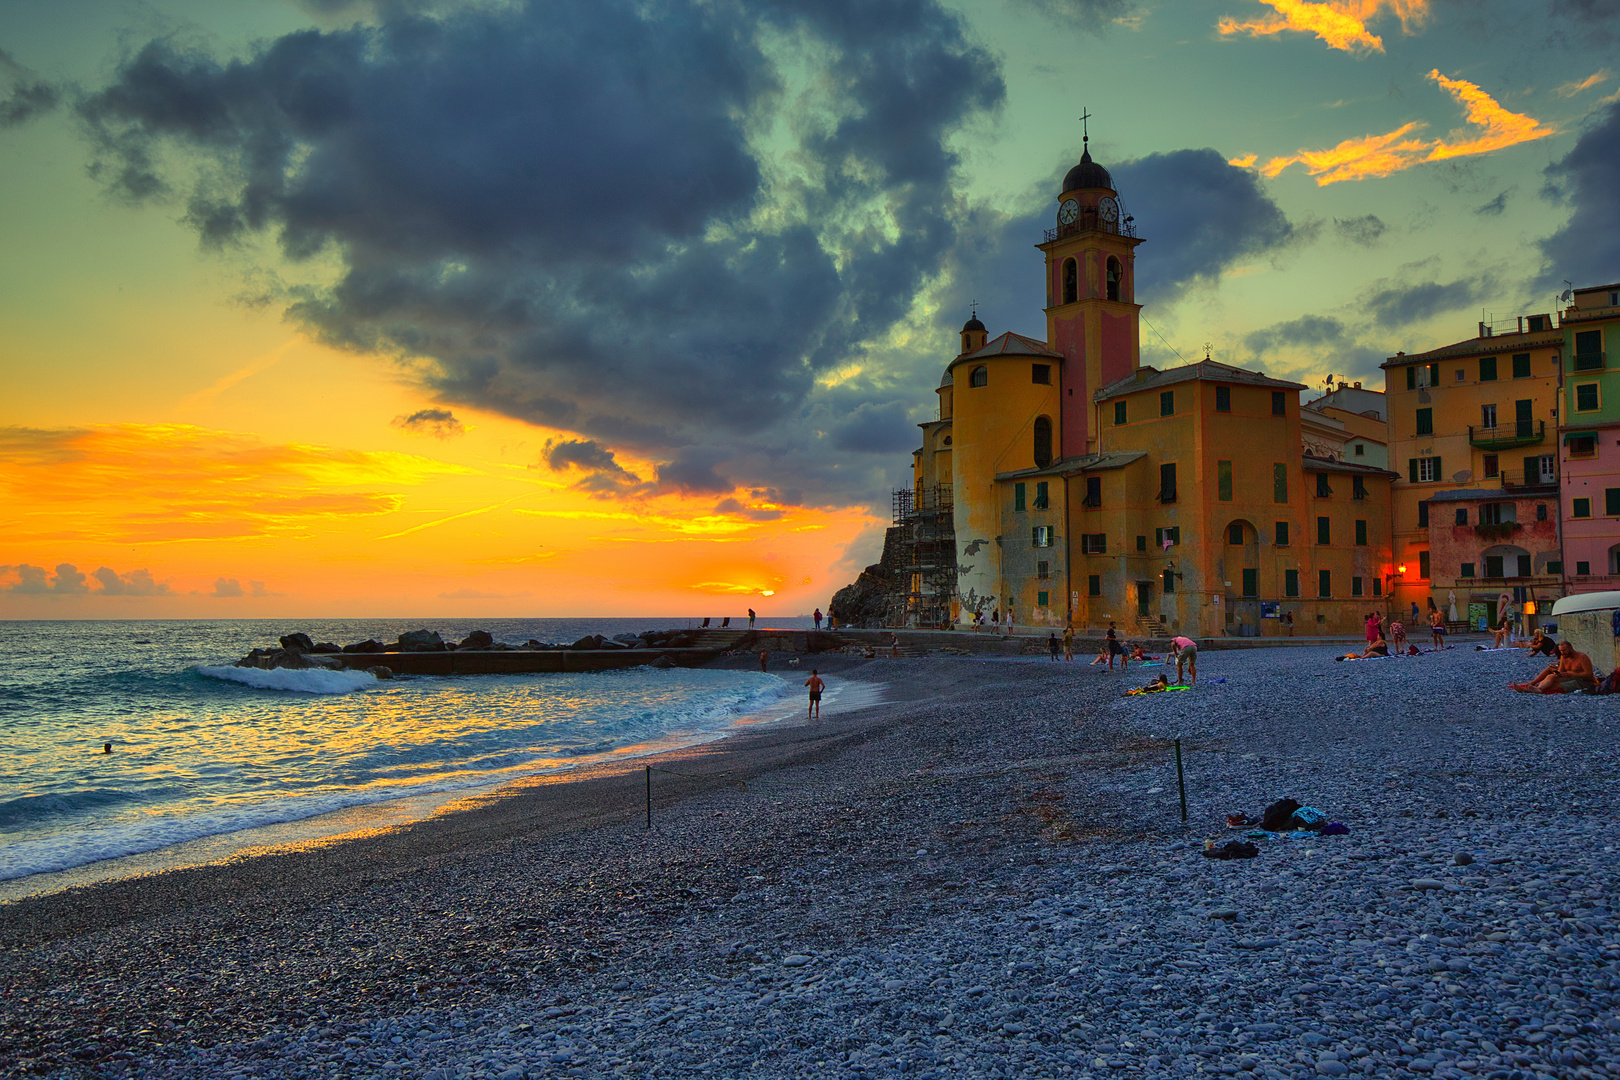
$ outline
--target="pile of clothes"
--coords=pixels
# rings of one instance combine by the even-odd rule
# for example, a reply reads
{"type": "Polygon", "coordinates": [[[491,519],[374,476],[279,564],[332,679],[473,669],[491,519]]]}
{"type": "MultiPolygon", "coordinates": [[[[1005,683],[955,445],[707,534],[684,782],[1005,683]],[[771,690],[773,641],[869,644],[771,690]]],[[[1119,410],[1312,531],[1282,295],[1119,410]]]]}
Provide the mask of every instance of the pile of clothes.
{"type": "Polygon", "coordinates": [[[1251,828],[1244,841],[1229,841],[1220,847],[1215,840],[1206,840],[1204,855],[1209,858],[1224,859],[1257,857],[1258,849],[1251,841],[1258,839],[1286,839],[1292,834],[1305,832],[1323,836],[1348,835],[1350,830],[1341,822],[1329,821],[1323,812],[1287,797],[1273,803],[1256,819],[1243,814],[1228,815],[1227,823],[1230,828],[1251,828]]]}

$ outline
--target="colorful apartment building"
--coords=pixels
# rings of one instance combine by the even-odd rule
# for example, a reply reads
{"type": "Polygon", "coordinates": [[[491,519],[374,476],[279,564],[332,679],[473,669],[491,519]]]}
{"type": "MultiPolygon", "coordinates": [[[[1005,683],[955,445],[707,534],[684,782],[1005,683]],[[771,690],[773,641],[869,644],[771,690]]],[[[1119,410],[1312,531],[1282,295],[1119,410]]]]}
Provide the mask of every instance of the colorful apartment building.
{"type": "Polygon", "coordinates": [[[1435,609],[1449,617],[1451,607],[1475,624],[1494,620],[1505,595],[1514,604],[1561,596],[1564,569],[1558,522],[1559,496],[1558,424],[1564,336],[1548,315],[1531,315],[1495,327],[1481,323],[1476,337],[1418,354],[1398,354],[1385,362],[1390,464],[1400,475],[1394,485],[1392,511],[1396,570],[1392,588],[1399,612],[1424,618],[1435,609]]]}
{"type": "Polygon", "coordinates": [[[1564,364],[1563,425],[1561,444],[1563,524],[1563,562],[1569,593],[1614,590],[1620,580],[1620,374],[1610,365],[1609,344],[1620,345],[1620,283],[1575,290],[1561,320],[1564,364]]]}

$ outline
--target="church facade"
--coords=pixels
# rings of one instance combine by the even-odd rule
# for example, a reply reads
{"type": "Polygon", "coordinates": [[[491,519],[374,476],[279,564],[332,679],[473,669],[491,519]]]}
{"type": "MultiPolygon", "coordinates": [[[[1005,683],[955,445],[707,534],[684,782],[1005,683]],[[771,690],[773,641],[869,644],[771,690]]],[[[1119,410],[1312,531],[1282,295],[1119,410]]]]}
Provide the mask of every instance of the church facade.
{"type": "Polygon", "coordinates": [[[1019,625],[1094,628],[1117,622],[1126,633],[1258,636],[1357,632],[1367,612],[1382,609],[1391,579],[1390,471],[1349,461],[1315,443],[1305,452],[1299,384],[1207,360],[1163,371],[1140,365],[1140,305],[1135,302],[1135,230],[1110,176],[1087,151],[1064,179],[1052,227],[1037,246],[1045,261],[1045,341],[1007,332],[993,338],[976,316],[962,328],[959,354],[948,363],[938,390],[938,418],[922,424],[923,445],[913,453],[911,490],[896,493],[896,537],[910,589],[900,607],[913,625],[971,626],[977,617],[1011,612],[1019,625]]]}

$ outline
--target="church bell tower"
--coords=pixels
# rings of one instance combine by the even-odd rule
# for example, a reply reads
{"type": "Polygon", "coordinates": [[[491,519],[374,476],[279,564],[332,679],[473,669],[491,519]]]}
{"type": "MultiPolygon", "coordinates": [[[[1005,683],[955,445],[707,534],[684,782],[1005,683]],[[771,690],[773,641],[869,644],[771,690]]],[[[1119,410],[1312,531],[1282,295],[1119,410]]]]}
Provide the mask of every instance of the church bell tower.
{"type": "Polygon", "coordinates": [[[1063,456],[1072,457],[1097,451],[1097,433],[1092,430],[1092,393],[1133,374],[1139,365],[1139,305],[1134,302],[1134,249],[1142,240],[1135,236],[1134,221],[1125,215],[1108,171],[1090,158],[1087,134],[1081,161],[1065,175],[1054,222],[1039,247],[1046,255],[1047,347],[1064,356],[1061,396],[1063,456]]]}

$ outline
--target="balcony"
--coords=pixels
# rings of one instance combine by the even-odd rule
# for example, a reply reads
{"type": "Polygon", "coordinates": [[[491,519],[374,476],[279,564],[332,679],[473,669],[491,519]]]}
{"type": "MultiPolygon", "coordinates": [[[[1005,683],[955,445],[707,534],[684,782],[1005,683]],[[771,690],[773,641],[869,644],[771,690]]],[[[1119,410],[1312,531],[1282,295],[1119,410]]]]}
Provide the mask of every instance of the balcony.
{"type": "Polygon", "coordinates": [[[1470,446],[1487,451],[1499,451],[1540,444],[1545,440],[1545,421],[1520,421],[1513,424],[1490,427],[1468,426],[1470,446]]]}
{"type": "Polygon", "coordinates": [[[1573,370],[1579,372],[1604,370],[1606,366],[1606,351],[1576,353],[1573,358],[1573,370]]]}

